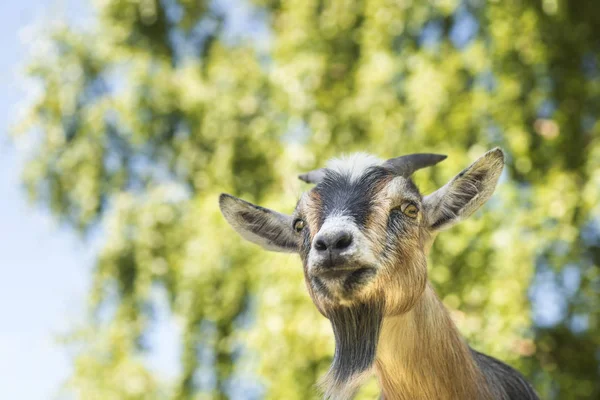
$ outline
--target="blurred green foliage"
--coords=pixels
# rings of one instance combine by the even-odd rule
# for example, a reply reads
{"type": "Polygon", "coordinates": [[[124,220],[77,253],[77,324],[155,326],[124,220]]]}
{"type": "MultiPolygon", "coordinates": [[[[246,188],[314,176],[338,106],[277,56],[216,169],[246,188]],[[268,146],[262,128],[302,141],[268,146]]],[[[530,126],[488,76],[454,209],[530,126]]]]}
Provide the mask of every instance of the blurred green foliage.
{"type": "MultiPolygon", "coordinates": [[[[48,206],[54,215],[81,232],[99,232],[103,244],[95,266],[88,321],[74,331],[69,343],[75,347],[74,370],[66,388],[82,399],[231,398],[305,399],[319,397],[313,385],[331,361],[333,346],[329,324],[317,312],[306,294],[297,257],[266,253],[240,240],[218,213],[217,194],[224,191],[288,212],[305,186],[294,178],[298,172],[321,165],[329,156],[362,149],[386,158],[416,151],[434,151],[450,155],[439,167],[415,175],[425,193],[437,188],[490,147],[501,146],[507,151],[508,168],[492,201],[472,219],[439,236],[430,257],[430,278],[471,344],[519,368],[533,382],[543,399],[600,399],[600,123],[600,8],[591,1],[545,0],[440,0],[432,2],[409,0],[217,0],[97,0],[95,25],[82,28],[54,25],[30,62],[29,75],[43,87],[17,131],[34,143],[23,177],[32,199],[48,206]],[[170,381],[150,369],[145,362],[147,332],[155,328],[156,290],[165,290],[181,330],[180,376],[170,381]]],[[[376,388],[371,384],[358,397],[373,398],[376,388]]]]}

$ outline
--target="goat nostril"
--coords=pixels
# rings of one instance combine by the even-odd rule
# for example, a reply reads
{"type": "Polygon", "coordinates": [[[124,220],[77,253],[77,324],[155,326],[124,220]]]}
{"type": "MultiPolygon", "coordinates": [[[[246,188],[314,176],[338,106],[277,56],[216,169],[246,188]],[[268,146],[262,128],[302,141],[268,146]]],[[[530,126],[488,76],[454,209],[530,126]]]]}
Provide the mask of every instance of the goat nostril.
{"type": "Polygon", "coordinates": [[[339,252],[347,248],[352,244],[353,240],[353,236],[348,232],[333,232],[324,235],[320,235],[316,237],[313,243],[313,248],[317,251],[321,252],[328,251],[334,251],[339,252]]]}
{"type": "Polygon", "coordinates": [[[336,241],[335,246],[335,248],[340,250],[346,248],[350,246],[353,240],[351,235],[349,234],[344,234],[336,241]]]}
{"type": "Polygon", "coordinates": [[[314,244],[314,248],[318,251],[322,251],[327,250],[327,246],[326,242],[322,239],[317,239],[314,244]]]}

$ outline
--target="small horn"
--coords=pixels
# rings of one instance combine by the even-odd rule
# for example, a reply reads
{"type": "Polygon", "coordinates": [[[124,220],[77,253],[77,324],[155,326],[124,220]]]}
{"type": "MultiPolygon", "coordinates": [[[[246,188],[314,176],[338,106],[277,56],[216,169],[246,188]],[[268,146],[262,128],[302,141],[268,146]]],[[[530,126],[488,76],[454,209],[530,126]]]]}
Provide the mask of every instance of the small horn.
{"type": "Polygon", "coordinates": [[[322,181],[325,176],[326,172],[326,168],[321,168],[319,169],[313,170],[309,172],[299,175],[298,178],[306,183],[317,184],[322,181]]]}
{"type": "Polygon", "coordinates": [[[401,176],[408,177],[417,170],[434,165],[447,158],[446,155],[423,153],[418,153],[398,157],[387,160],[382,165],[383,167],[391,170],[396,174],[401,176]]]}

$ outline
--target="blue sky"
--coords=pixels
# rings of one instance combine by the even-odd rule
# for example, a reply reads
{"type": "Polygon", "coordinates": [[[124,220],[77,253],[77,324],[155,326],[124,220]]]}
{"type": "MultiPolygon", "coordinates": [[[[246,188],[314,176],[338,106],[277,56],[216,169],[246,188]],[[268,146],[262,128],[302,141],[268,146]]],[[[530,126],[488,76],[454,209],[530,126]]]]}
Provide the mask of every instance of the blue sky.
{"type": "MultiPolygon", "coordinates": [[[[52,17],[60,14],[59,7],[43,0],[0,1],[0,46],[3,51],[0,57],[0,146],[0,314],[2,318],[0,324],[0,399],[44,399],[53,397],[70,372],[70,364],[67,352],[56,341],[57,336],[82,318],[94,252],[73,234],[57,226],[44,210],[28,205],[24,191],[20,185],[19,174],[22,156],[8,139],[8,128],[15,120],[18,107],[26,97],[23,82],[19,77],[19,70],[26,61],[27,49],[22,40],[24,27],[49,22],[52,17]]],[[[70,7],[72,15],[84,16],[85,7],[70,7]]]]}
{"type": "MultiPolygon", "coordinates": [[[[16,1],[0,1],[0,80],[0,314],[0,399],[37,400],[55,398],[64,382],[72,371],[70,355],[56,339],[85,318],[86,300],[95,253],[92,243],[83,241],[71,231],[60,227],[43,208],[28,204],[25,191],[20,183],[20,173],[24,154],[8,139],[8,129],[16,121],[19,108],[29,96],[22,72],[27,60],[29,41],[36,38],[30,34],[33,26],[46,26],[59,19],[82,26],[92,17],[90,4],[84,0],[20,0],[16,1]]],[[[167,300],[158,293],[157,326],[148,336],[153,352],[147,358],[148,366],[167,379],[177,374],[178,329],[163,305],[167,300]]]]}

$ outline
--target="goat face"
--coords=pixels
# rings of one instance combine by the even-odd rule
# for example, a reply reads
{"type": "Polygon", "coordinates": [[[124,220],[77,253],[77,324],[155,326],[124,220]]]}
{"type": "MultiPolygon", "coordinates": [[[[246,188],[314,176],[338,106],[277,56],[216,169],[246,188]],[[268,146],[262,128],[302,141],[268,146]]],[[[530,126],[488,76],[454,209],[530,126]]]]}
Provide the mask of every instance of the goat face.
{"type": "Polygon", "coordinates": [[[429,233],[423,228],[422,197],[410,178],[397,175],[376,158],[360,154],[329,163],[317,185],[301,197],[293,217],[300,240],[300,254],[303,261],[305,277],[309,292],[319,310],[326,315],[332,307],[375,301],[386,305],[387,312],[392,313],[408,308],[425,287],[426,279],[426,267],[424,245],[429,233]]]}
{"type": "Polygon", "coordinates": [[[328,318],[336,309],[364,304],[376,304],[384,315],[392,315],[408,311],[419,298],[427,283],[426,253],[436,232],[471,214],[489,198],[495,186],[503,166],[503,154],[498,148],[487,153],[443,187],[424,198],[409,177],[414,170],[437,163],[446,157],[427,154],[417,154],[384,161],[372,156],[360,154],[330,161],[328,167],[299,176],[304,180],[317,185],[302,195],[293,214],[289,216],[256,206],[226,194],[221,195],[220,202],[222,212],[229,223],[245,238],[270,250],[300,253],[303,262],[305,279],[310,294],[317,307],[328,318]]]}

